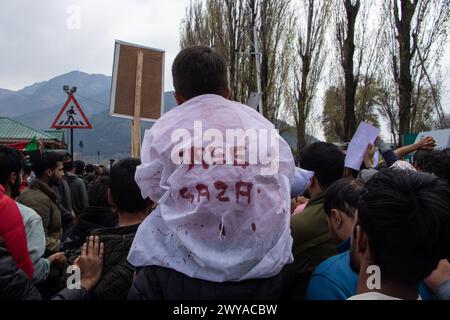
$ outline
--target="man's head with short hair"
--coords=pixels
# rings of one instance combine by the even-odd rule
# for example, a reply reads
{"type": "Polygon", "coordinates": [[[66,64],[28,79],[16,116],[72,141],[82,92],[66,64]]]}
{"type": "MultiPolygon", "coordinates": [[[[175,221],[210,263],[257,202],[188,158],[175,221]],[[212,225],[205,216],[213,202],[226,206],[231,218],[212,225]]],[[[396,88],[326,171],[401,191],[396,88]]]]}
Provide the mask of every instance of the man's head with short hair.
{"type": "Polygon", "coordinates": [[[425,172],[431,173],[441,178],[446,180],[450,186],[450,148],[442,150],[435,150],[428,154],[425,157],[422,169],[425,172]]]}
{"type": "Polygon", "coordinates": [[[70,172],[74,171],[74,162],[71,160],[66,158],[64,159],[63,160],[63,168],[65,172],[70,172]]]}
{"type": "Polygon", "coordinates": [[[416,151],[413,156],[413,164],[416,170],[421,171],[422,171],[425,161],[425,160],[427,157],[432,151],[433,150],[428,150],[420,149],[416,151]]]}
{"type": "Polygon", "coordinates": [[[22,177],[22,171],[25,166],[25,161],[22,153],[16,149],[5,146],[0,145],[0,184],[4,186],[10,194],[13,199],[19,195],[19,191],[22,177]]]}
{"type": "Polygon", "coordinates": [[[95,172],[96,166],[92,164],[88,164],[85,166],[85,170],[87,174],[93,174],[95,172]]]}
{"type": "Polygon", "coordinates": [[[126,158],[115,163],[110,170],[110,187],[109,191],[110,195],[110,201],[112,206],[116,207],[119,212],[136,213],[146,212],[148,201],[142,198],[141,192],[134,179],[136,168],[141,163],[139,159],[131,158],[126,158]]]}
{"type": "Polygon", "coordinates": [[[57,183],[61,179],[64,174],[63,169],[63,161],[64,157],[60,154],[55,152],[45,152],[37,159],[32,164],[32,168],[37,178],[38,178],[49,184],[53,184],[57,183]]]}
{"type": "Polygon", "coordinates": [[[382,281],[390,282],[414,288],[437,267],[439,260],[450,257],[450,190],[443,180],[426,173],[421,173],[409,170],[386,169],[380,172],[367,182],[358,206],[357,217],[352,236],[351,255],[351,266],[357,272],[365,273],[365,268],[374,264],[380,268],[382,281]]]}
{"type": "Polygon", "coordinates": [[[90,186],[88,192],[89,206],[98,207],[105,207],[109,208],[110,204],[108,198],[108,191],[110,184],[110,178],[107,176],[100,176],[93,181],[90,186]]]}
{"type": "Polygon", "coordinates": [[[105,167],[104,165],[99,165],[98,166],[97,165],[95,169],[95,173],[97,176],[101,176],[106,168],[105,167]]]}
{"type": "Polygon", "coordinates": [[[228,70],[226,62],[223,57],[216,52],[212,48],[204,46],[195,46],[184,49],[180,52],[175,59],[172,68],[173,83],[178,104],[200,95],[209,94],[214,94],[229,98],[230,92],[228,80],[228,70]]]}
{"type": "Polygon", "coordinates": [[[364,182],[361,180],[348,177],[346,178],[342,178],[333,183],[327,190],[324,196],[324,210],[326,214],[330,233],[335,242],[340,243],[348,239],[351,235],[355,218],[355,211],[356,211],[361,193],[364,187],[364,182]]]}
{"type": "Polygon", "coordinates": [[[73,172],[77,175],[81,175],[84,174],[85,170],[85,164],[84,162],[80,160],[77,160],[73,162],[73,167],[75,170],[75,172],[73,172]]]}
{"type": "Polygon", "coordinates": [[[300,162],[300,168],[315,172],[314,175],[313,181],[309,189],[310,194],[313,196],[318,193],[325,191],[331,184],[341,178],[342,178],[344,169],[344,162],[345,156],[338,147],[331,143],[325,142],[317,142],[310,145],[301,153],[300,162]]]}

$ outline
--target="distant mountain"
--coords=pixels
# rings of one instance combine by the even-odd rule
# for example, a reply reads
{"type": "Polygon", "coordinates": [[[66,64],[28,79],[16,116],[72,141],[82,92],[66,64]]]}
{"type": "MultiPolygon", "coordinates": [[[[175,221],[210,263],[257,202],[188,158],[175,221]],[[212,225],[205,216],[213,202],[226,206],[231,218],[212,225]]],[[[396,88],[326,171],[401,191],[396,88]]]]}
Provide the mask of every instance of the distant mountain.
{"type": "Polygon", "coordinates": [[[32,85],[26,87],[19,91],[21,94],[28,95],[33,95],[36,91],[47,83],[47,81],[42,81],[44,82],[39,82],[32,85]]]}
{"type": "MultiPolygon", "coordinates": [[[[48,130],[52,122],[68,97],[62,90],[63,85],[77,86],[77,91],[75,96],[92,125],[94,129],[86,130],[74,130],[74,151],[79,152],[78,144],[81,139],[84,146],[83,155],[97,155],[97,150],[101,151],[102,157],[113,156],[117,154],[129,154],[131,149],[130,137],[131,127],[131,121],[127,119],[109,117],[109,106],[111,82],[111,77],[98,74],[90,74],[74,71],[45,81],[36,83],[21,90],[15,91],[0,89],[0,116],[10,117],[24,124],[37,129],[48,130]]],[[[165,112],[176,106],[176,102],[172,92],[165,92],[165,112]]],[[[153,124],[146,122],[142,122],[142,130],[149,128],[153,124]]],[[[69,138],[68,133],[65,140],[69,138]]]]}
{"type": "MultiPolygon", "coordinates": [[[[82,130],[74,130],[74,152],[80,152],[79,141],[83,140],[83,155],[95,159],[99,150],[102,158],[114,158],[118,155],[125,156],[130,154],[131,146],[131,120],[113,117],[109,116],[109,108],[111,77],[98,74],[90,74],[74,71],[45,81],[36,83],[21,90],[15,91],[0,89],[0,116],[13,118],[18,121],[33,128],[44,130],[50,129],[51,124],[68,97],[62,90],[63,85],[77,86],[76,97],[92,125],[94,129],[82,130]]],[[[277,125],[283,138],[287,141],[293,150],[297,149],[296,129],[283,121],[279,121],[277,125]]],[[[164,97],[165,113],[177,105],[172,92],[166,92],[164,97]]],[[[144,130],[150,128],[153,123],[141,122],[142,138],[144,134],[144,130]]],[[[310,136],[306,137],[310,143],[318,141],[315,137],[310,136]]],[[[69,133],[65,133],[66,142],[69,138],[69,133]]]]}
{"type": "MultiPolygon", "coordinates": [[[[0,99],[0,115],[8,117],[16,117],[34,112],[39,110],[53,108],[56,110],[61,107],[67,97],[66,93],[62,89],[63,85],[67,85],[76,86],[79,96],[89,97],[105,95],[109,92],[111,84],[111,78],[104,75],[91,75],[78,71],[75,71],[53,78],[47,81],[37,83],[21,90],[10,93],[7,96],[0,99]]],[[[90,109],[89,102],[86,106],[87,111],[93,111],[98,110],[98,113],[104,110],[106,107],[100,110],[94,107],[90,109]]]]}
{"type": "Polygon", "coordinates": [[[2,99],[7,97],[15,93],[14,92],[14,91],[9,90],[5,89],[0,89],[0,100],[2,100],[2,99]]]}
{"type": "MultiPolygon", "coordinates": [[[[79,143],[82,139],[84,147],[83,150],[83,155],[96,155],[98,150],[105,156],[113,156],[117,154],[129,154],[131,151],[131,120],[114,117],[109,116],[109,109],[99,113],[89,119],[94,129],[88,130],[76,130],[74,136],[74,151],[79,152],[79,143]]],[[[173,92],[165,92],[165,106],[164,108],[166,112],[176,106],[176,101],[173,95],[173,92]]],[[[141,122],[141,138],[144,138],[144,130],[151,128],[153,123],[147,122],[141,122]]]]}
{"type": "MultiPolygon", "coordinates": [[[[62,107],[67,98],[67,94],[60,103],[52,107],[41,109],[13,117],[18,121],[35,128],[48,130],[50,127],[54,119],[62,107]]],[[[91,97],[84,97],[76,93],[75,96],[87,117],[89,118],[95,115],[103,112],[109,109],[110,89],[98,95],[91,97]]]]}

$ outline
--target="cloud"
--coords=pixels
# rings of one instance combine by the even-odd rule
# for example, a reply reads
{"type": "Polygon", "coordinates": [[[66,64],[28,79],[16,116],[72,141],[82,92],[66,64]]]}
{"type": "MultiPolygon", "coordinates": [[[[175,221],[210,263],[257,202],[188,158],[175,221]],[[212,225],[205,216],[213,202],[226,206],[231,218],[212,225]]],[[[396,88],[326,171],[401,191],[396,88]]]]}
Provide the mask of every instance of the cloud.
{"type": "MultiPolygon", "coordinates": [[[[17,90],[38,81],[48,80],[52,77],[74,70],[111,75],[115,39],[166,50],[165,85],[167,90],[173,89],[170,68],[179,48],[179,39],[180,23],[184,16],[189,0],[40,0],[2,0],[0,14],[0,35],[2,51],[0,49],[0,88],[17,90]],[[79,8],[79,28],[73,28],[74,15],[79,8]]],[[[445,88],[441,105],[450,113],[450,42],[448,42],[441,63],[445,88]]]]}
{"type": "Polygon", "coordinates": [[[42,0],[38,1],[28,0],[3,0],[0,15],[0,39],[2,39],[2,49],[0,53],[0,88],[19,89],[34,82],[44,80],[74,70],[78,70],[93,73],[111,74],[115,39],[121,40],[161,49],[166,51],[166,88],[171,90],[170,66],[179,49],[179,26],[189,0],[172,0],[168,1],[148,0],[109,1],[103,0],[42,0]]]}

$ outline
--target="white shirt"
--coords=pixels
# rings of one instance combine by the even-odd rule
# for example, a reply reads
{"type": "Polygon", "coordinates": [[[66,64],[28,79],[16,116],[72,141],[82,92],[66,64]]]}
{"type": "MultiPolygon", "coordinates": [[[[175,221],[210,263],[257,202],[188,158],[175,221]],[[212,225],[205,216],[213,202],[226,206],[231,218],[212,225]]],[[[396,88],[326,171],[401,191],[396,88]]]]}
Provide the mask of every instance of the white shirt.
{"type": "MultiPolygon", "coordinates": [[[[395,297],[390,296],[377,292],[370,292],[366,293],[353,296],[347,299],[348,300],[402,300],[402,299],[395,297]]],[[[419,296],[417,300],[422,300],[420,296],[419,296]]]]}
{"type": "MultiPolygon", "coordinates": [[[[143,221],[136,234],[128,256],[128,261],[136,267],[155,265],[173,269],[191,277],[210,281],[219,282],[272,277],[280,272],[285,264],[292,262],[292,238],[290,232],[290,191],[294,174],[294,160],[289,146],[277,133],[271,123],[251,108],[216,95],[209,94],[196,97],[173,109],[157,121],[150,130],[146,131],[142,146],[141,159],[142,164],[137,168],[135,178],[144,198],[148,197],[160,205],[143,221]],[[173,141],[172,136],[177,129],[185,129],[185,135],[195,136],[201,120],[203,138],[208,130],[212,129],[226,137],[226,132],[231,129],[275,131],[273,138],[278,145],[279,168],[276,172],[263,174],[261,169],[266,166],[260,162],[243,166],[230,164],[204,165],[200,162],[191,166],[187,163],[176,164],[172,159],[173,155],[178,155],[178,151],[173,151],[177,145],[191,146],[191,142],[173,141]]],[[[250,148],[250,141],[256,141],[248,138],[244,146],[250,148]]],[[[257,136],[256,142],[264,140],[257,136]]]]}

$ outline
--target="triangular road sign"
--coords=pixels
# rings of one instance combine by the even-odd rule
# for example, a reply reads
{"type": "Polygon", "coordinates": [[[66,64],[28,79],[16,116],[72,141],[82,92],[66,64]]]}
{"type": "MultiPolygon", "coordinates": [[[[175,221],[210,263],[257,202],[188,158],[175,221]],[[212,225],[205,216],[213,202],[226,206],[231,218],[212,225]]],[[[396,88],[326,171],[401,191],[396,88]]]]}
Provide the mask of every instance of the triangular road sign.
{"type": "Polygon", "coordinates": [[[54,121],[51,126],[51,128],[56,128],[58,129],[63,128],[92,129],[92,127],[88,120],[77,101],[73,95],[70,95],[68,99],[64,105],[54,121]]]}

